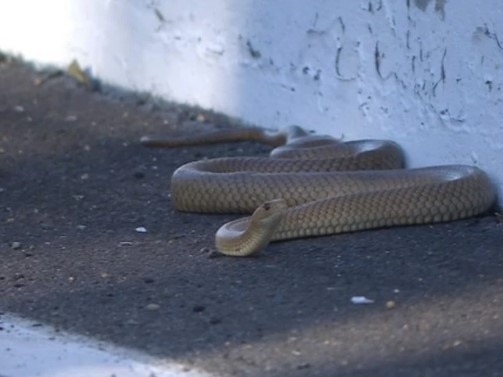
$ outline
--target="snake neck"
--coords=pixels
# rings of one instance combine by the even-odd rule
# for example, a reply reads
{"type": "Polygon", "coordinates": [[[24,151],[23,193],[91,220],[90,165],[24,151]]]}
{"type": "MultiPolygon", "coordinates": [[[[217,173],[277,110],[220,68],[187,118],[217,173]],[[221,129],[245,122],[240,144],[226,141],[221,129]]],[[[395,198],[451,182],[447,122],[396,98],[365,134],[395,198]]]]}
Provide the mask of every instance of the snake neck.
{"type": "Polygon", "coordinates": [[[216,232],[215,240],[217,249],[223,254],[233,256],[249,256],[258,254],[270,243],[288,209],[286,201],[282,199],[276,199],[264,203],[256,209],[252,216],[235,220],[225,224],[216,232]]]}

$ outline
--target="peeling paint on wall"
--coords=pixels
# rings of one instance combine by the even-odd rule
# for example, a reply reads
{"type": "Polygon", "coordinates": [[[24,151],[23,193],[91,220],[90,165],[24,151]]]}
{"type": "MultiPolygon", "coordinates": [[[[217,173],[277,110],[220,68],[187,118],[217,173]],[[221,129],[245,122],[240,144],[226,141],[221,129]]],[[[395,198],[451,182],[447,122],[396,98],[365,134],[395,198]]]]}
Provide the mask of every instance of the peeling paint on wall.
{"type": "MultiPolygon", "coordinates": [[[[446,18],[445,17],[445,7],[447,0],[435,0],[435,5],[434,10],[441,15],[442,19],[446,18]]],[[[414,0],[414,3],[416,7],[425,12],[432,0],[414,0]]]]}

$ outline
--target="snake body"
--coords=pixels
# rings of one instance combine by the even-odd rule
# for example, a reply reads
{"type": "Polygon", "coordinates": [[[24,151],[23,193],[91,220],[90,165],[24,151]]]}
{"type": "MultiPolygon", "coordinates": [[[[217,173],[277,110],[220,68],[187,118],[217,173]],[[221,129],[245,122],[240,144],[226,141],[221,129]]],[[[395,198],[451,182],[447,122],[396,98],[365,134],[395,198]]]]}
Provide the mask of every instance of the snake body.
{"type": "Polygon", "coordinates": [[[280,132],[273,133],[259,129],[237,129],[187,138],[171,139],[146,137],[141,139],[144,146],[173,147],[197,144],[243,140],[254,140],[278,147],[272,153],[272,157],[242,157],[220,158],[191,162],[177,169],[171,178],[171,197],[177,210],[210,213],[217,212],[254,213],[250,216],[224,224],[216,233],[216,247],[223,254],[234,256],[245,256],[258,253],[272,241],[349,232],[374,228],[448,221],[474,216],[487,211],[495,201],[495,190],[486,173],[476,167],[464,165],[451,165],[412,169],[402,169],[404,165],[403,153],[398,145],[389,141],[368,140],[344,143],[327,136],[311,135],[299,127],[293,126],[280,132]]]}

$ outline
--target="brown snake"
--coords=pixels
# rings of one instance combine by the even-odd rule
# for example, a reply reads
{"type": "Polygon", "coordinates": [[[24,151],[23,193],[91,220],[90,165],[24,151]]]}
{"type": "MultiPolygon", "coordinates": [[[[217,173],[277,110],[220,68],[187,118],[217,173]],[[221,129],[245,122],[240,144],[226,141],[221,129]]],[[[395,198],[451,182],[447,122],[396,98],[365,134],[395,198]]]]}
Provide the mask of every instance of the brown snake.
{"type": "Polygon", "coordinates": [[[258,253],[271,241],[339,233],[382,227],[450,221],[485,213],[495,202],[495,190],[486,173],[475,167],[464,165],[451,165],[402,170],[404,163],[403,153],[398,145],[389,141],[364,140],[343,143],[331,137],[311,135],[298,126],[292,126],[280,132],[271,132],[258,128],[244,128],[219,131],[192,137],[170,138],[142,137],[142,144],[152,147],[174,147],[232,141],[251,140],[276,146],[269,157],[235,157],[204,160],[188,163],[177,169],[171,178],[171,197],[177,210],[195,212],[216,212],[253,213],[251,217],[242,218],[223,225],[216,234],[216,247],[223,254],[234,256],[246,256],[258,253]]]}

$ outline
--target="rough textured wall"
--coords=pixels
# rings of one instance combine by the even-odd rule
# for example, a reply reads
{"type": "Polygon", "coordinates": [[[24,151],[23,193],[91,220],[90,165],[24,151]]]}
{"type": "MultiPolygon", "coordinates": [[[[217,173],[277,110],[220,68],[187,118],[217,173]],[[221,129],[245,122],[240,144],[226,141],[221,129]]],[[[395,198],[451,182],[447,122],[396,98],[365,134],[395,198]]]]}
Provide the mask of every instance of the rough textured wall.
{"type": "Polygon", "coordinates": [[[146,90],[169,99],[215,109],[263,126],[274,127],[295,123],[323,132],[350,138],[378,137],[395,139],[403,145],[413,166],[448,163],[467,163],[482,166],[503,186],[503,123],[503,74],[503,6],[499,0],[476,2],[469,0],[368,0],[343,1],[323,0],[302,1],[234,0],[53,0],[49,1],[20,0],[0,3],[0,49],[21,54],[40,63],[65,65],[74,57],[105,81],[137,90],[146,90]]]}

